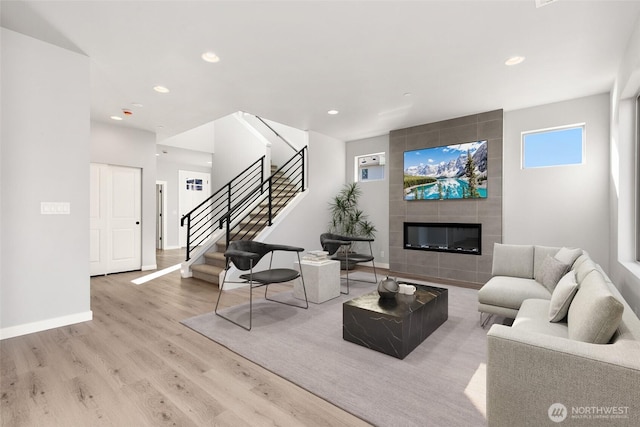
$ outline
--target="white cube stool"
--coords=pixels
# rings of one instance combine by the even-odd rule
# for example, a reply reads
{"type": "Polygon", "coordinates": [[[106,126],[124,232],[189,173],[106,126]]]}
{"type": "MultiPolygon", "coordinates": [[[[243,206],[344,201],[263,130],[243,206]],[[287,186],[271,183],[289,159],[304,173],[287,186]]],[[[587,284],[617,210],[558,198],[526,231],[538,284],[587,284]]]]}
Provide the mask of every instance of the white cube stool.
{"type": "MultiPolygon", "coordinates": [[[[331,260],[315,261],[305,261],[301,261],[302,273],[304,279],[308,301],[318,304],[340,296],[340,262],[331,260]]],[[[304,294],[301,282],[297,279],[294,283],[293,294],[295,298],[304,299],[304,294]]],[[[300,266],[296,260],[293,267],[300,271],[300,266]]]]}

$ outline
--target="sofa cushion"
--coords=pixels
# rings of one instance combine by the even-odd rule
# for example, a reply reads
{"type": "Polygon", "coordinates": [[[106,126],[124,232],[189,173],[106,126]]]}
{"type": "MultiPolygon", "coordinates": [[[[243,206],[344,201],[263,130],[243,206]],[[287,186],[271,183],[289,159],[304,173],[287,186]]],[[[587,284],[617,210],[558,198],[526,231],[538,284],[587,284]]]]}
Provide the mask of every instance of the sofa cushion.
{"type": "Polygon", "coordinates": [[[531,298],[544,299],[549,300],[552,294],[543,286],[532,279],[528,279],[503,276],[497,276],[490,279],[478,292],[478,299],[480,303],[495,306],[503,307],[518,310],[524,300],[531,298]]]}
{"type": "Polygon", "coordinates": [[[577,270],[582,264],[588,260],[590,260],[590,256],[583,250],[583,253],[575,260],[573,265],[572,268],[573,270],[577,270]]]}
{"type": "Polygon", "coordinates": [[[536,278],[537,282],[543,285],[551,292],[553,292],[559,280],[565,275],[569,268],[569,265],[561,262],[554,257],[547,255],[544,261],[536,278]]]}
{"type": "Polygon", "coordinates": [[[512,325],[514,329],[530,332],[541,333],[564,338],[568,338],[568,329],[566,323],[548,322],[548,314],[550,305],[550,301],[541,299],[527,299],[522,304],[517,316],[512,325]]]}
{"type": "Polygon", "coordinates": [[[571,269],[574,263],[583,253],[582,249],[578,248],[569,248],[563,247],[555,254],[555,258],[564,263],[569,265],[571,269]]]}
{"type": "Polygon", "coordinates": [[[624,309],[623,305],[610,291],[603,276],[597,271],[591,271],[580,284],[579,288],[569,308],[568,315],[568,330],[570,339],[597,344],[605,344],[610,341],[620,323],[624,309]]]}
{"type": "Polygon", "coordinates": [[[534,248],[534,273],[533,278],[537,278],[540,273],[542,265],[547,256],[553,256],[557,253],[560,248],[556,247],[545,246],[535,245],[534,248]]]}
{"type": "Polygon", "coordinates": [[[495,243],[493,252],[492,271],[492,276],[507,276],[525,278],[529,279],[533,278],[533,255],[534,247],[531,245],[512,245],[495,243]]]}
{"type": "Polygon", "coordinates": [[[574,270],[576,274],[576,280],[580,285],[588,274],[592,272],[597,270],[597,264],[590,259],[586,259],[576,268],[574,270]]]}
{"type": "Polygon", "coordinates": [[[578,289],[574,271],[568,271],[560,280],[552,293],[552,294],[549,306],[548,318],[550,322],[559,322],[566,318],[570,305],[578,289]]]}

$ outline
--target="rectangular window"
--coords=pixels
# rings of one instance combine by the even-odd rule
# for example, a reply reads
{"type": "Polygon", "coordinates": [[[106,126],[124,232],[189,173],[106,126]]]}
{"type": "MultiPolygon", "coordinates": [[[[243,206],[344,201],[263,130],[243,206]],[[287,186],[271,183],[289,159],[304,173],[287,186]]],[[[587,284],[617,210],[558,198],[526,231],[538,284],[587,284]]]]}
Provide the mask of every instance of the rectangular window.
{"type": "Polygon", "coordinates": [[[202,179],[187,179],[186,182],[186,189],[190,191],[202,191],[203,189],[202,183],[202,179]]]}
{"type": "Polygon", "coordinates": [[[527,132],[522,132],[522,168],[527,168],[548,167],[580,164],[584,163],[584,145],[585,124],[580,124],[527,132]]]}
{"type": "Polygon", "coordinates": [[[385,179],[384,178],[385,153],[377,153],[373,154],[369,154],[355,157],[355,173],[354,180],[358,182],[377,181],[385,179]]]}

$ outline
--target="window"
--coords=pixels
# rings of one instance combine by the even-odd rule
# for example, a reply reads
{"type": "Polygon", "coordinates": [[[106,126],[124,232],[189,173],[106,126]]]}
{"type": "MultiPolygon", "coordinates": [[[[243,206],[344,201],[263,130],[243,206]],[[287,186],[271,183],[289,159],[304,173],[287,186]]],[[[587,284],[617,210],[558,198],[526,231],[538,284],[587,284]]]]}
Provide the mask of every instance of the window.
{"type": "Polygon", "coordinates": [[[369,154],[355,157],[355,176],[354,178],[356,182],[362,182],[384,180],[385,153],[376,153],[374,154],[369,154]]]}
{"type": "Polygon", "coordinates": [[[584,161],[584,136],[585,124],[580,124],[549,129],[540,130],[522,133],[522,167],[525,169],[530,168],[560,166],[582,164],[584,161]]]}
{"type": "Polygon", "coordinates": [[[186,182],[186,189],[192,191],[202,191],[203,189],[202,183],[202,179],[187,179],[186,182]]]}

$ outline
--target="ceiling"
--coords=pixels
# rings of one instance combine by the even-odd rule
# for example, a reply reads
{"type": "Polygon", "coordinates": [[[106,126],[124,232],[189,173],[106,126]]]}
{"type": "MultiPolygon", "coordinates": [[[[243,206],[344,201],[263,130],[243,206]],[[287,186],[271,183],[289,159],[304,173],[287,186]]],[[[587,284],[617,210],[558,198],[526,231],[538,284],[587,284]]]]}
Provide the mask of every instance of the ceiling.
{"type": "Polygon", "coordinates": [[[535,0],[489,1],[242,1],[1,1],[0,8],[2,26],[89,56],[91,67],[91,119],[155,132],[158,142],[237,111],[246,111],[302,130],[311,130],[346,141],[384,134],[391,130],[501,108],[506,111],[610,91],[630,36],[638,23],[640,1],[582,1],[560,0],[537,9],[535,0]],[[508,68],[504,61],[515,54],[527,57],[523,63],[508,68]],[[201,53],[213,50],[221,59],[216,63],[203,62],[201,53]],[[134,114],[117,123],[108,117],[121,114],[126,108],[134,114]],[[155,85],[164,85],[171,91],[163,95],[152,90],[155,85]],[[336,116],[326,114],[331,108],[340,111],[336,116]]]}

